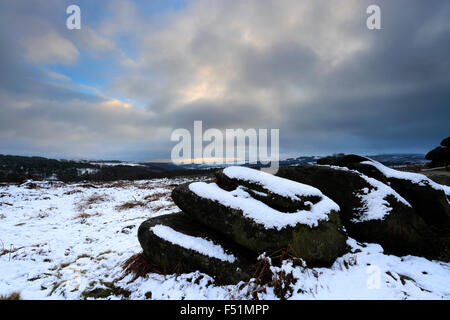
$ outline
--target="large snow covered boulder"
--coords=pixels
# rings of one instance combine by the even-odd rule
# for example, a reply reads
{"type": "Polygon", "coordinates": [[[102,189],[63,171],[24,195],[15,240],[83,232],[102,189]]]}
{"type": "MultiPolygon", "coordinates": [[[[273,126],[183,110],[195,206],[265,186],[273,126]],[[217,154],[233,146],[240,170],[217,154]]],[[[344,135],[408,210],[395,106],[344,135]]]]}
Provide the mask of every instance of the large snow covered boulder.
{"type": "Polygon", "coordinates": [[[202,271],[216,278],[219,283],[236,283],[242,280],[249,280],[251,276],[249,268],[256,259],[251,252],[237,246],[192,220],[187,214],[182,212],[173,214],[165,215],[149,219],[142,223],[138,231],[138,238],[147,259],[152,263],[160,267],[162,272],[171,272],[180,271],[185,272],[202,271]]]}
{"type": "Polygon", "coordinates": [[[379,243],[388,251],[399,254],[423,253],[425,245],[424,233],[428,230],[426,224],[415,212],[410,203],[389,186],[356,171],[341,167],[320,165],[307,165],[295,167],[281,167],[277,175],[289,179],[314,186],[335,201],[341,208],[340,216],[349,235],[360,241],[374,242],[379,243]]]}
{"type": "Polygon", "coordinates": [[[330,264],[339,256],[343,254],[346,248],[346,237],[342,230],[339,214],[339,206],[317,189],[313,187],[278,177],[253,169],[241,167],[230,167],[225,169],[218,174],[218,181],[224,188],[215,183],[198,182],[179,186],[173,190],[172,197],[175,203],[185,212],[204,225],[226,236],[235,242],[257,253],[269,252],[284,248],[290,248],[295,255],[314,265],[321,265],[330,264]]]}
{"type": "Polygon", "coordinates": [[[442,229],[446,230],[450,229],[450,207],[448,198],[450,195],[450,187],[445,186],[438,184],[422,174],[400,171],[387,167],[380,163],[369,158],[352,155],[346,155],[339,157],[332,157],[320,159],[317,163],[334,165],[356,170],[368,176],[388,184],[410,203],[417,213],[431,226],[438,229],[442,229]]]}

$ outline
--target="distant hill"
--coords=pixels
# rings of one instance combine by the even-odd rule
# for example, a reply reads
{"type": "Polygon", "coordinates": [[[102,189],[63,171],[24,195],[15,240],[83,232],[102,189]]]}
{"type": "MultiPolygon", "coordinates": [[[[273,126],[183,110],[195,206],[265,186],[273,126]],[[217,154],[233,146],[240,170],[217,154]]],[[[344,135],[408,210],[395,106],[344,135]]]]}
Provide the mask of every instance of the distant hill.
{"type": "MultiPolygon", "coordinates": [[[[428,162],[423,154],[382,154],[378,155],[364,155],[387,166],[413,165],[414,164],[423,164],[428,162]]],[[[290,165],[313,164],[321,157],[311,156],[307,157],[303,156],[304,157],[292,158],[280,161],[280,166],[290,165]]]]}
{"type": "Polygon", "coordinates": [[[425,154],[382,154],[380,155],[368,155],[368,157],[374,160],[382,163],[387,166],[394,166],[407,165],[420,164],[429,163],[429,161],[425,159],[425,154]]]}
{"type": "MultiPolygon", "coordinates": [[[[171,163],[164,163],[144,162],[140,163],[126,162],[115,160],[99,160],[93,161],[81,160],[64,160],[50,159],[42,157],[31,157],[7,155],[0,155],[0,182],[22,182],[30,179],[37,180],[58,180],[66,182],[92,181],[136,180],[180,176],[185,176],[211,173],[221,166],[204,164],[197,164],[175,165],[171,163]]],[[[386,165],[393,166],[412,164],[418,164],[427,162],[424,155],[416,154],[391,154],[387,155],[370,155],[369,157],[386,165]]],[[[319,157],[315,156],[301,156],[301,157],[285,159],[280,161],[280,166],[287,166],[307,164],[314,164],[319,157]]],[[[263,166],[259,163],[254,165],[246,164],[247,166],[256,167],[263,166]]]]}
{"type": "Polygon", "coordinates": [[[30,179],[35,180],[58,180],[66,182],[74,182],[87,180],[92,181],[136,180],[157,178],[203,174],[213,170],[207,168],[200,170],[183,168],[169,163],[132,163],[116,161],[97,161],[93,162],[85,161],[63,160],[50,159],[41,157],[30,157],[6,155],[0,155],[0,182],[22,182],[30,179]]]}

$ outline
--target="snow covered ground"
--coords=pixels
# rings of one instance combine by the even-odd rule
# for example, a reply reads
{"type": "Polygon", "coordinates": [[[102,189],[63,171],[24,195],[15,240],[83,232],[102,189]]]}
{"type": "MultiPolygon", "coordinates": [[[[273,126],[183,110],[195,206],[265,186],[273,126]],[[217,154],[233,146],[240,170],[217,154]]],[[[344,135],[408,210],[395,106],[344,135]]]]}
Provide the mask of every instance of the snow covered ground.
{"type": "MultiPolygon", "coordinates": [[[[88,296],[85,292],[109,292],[105,299],[125,299],[124,292],[131,299],[248,299],[253,284],[248,283],[226,286],[215,285],[214,280],[208,276],[197,272],[178,276],[151,274],[133,280],[133,275],[123,276],[122,264],[131,256],[141,251],[137,238],[137,228],[148,217],[179,211],[170,198],[170,193],[174,186],[188,180],[182,178],[96,184],[66,184],[58,182],[31,182],[20,186],[14,185],[0,185],[0,296],[20,292],[22,299],[82,299],[88,296]],[[100,291],[106,288],[115,288],[108,291],[100,291]]],[[[383,254],[382,248],[376,244],[364,244],[348,239],[352,251],[337,260],[331,268],[321,268],[293,267],[289,262],[280,267],[271,267],[274,272],[292,273],[294,279],[290,299],[450,299],[450,264],[412,256],[400,257],[383,254]]],[[[258,292],[259,299],[277,299],[272,286],[258,292]]]]}

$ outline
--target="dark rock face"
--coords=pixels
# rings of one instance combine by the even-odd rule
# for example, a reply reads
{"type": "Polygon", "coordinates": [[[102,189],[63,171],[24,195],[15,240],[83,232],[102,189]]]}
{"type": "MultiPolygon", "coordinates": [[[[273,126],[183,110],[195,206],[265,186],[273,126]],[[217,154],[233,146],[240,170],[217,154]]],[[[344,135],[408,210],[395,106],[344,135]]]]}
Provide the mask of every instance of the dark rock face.
{"type": "Polygon", "coordinates": [[[450,136],[442,140],[440,144],[443,146],[448,147],[450,147],[450,136]]]}
{"type": "Polygon", "coordinates": [[[348,164],[358,163],[369,160],[369,158],[353,154],[347,154],[349,155],[340,154],[342,155],[331,156],[320,158],[317,160],[317,164],[322,165],[346,166],[350,165],[348,164]]]}
{"type": "Polygon", "coordinates": [[[443,147],[439,146],[427,153],[427,154],[425,158],[432,161],[431,165],[432,167],[443,166],[450,164],[450,147],[445,146],[443,147]]]}
{"type": "Polygon", "coordinates": [[[140,225],[138,232],[138,238],[147,259],[153,263],[161,267],[162,271],[173,272],[178,269],[186,272],[201,271],[216,277],[216,280],[220,283],[236,283],[242,280],[245,281],[251,278],[250,265],[256,261],[256,256],[243,248],[236,245],[213,232],[199,225],[186,214],[182,212],[174,214],[166,215],[149,219],[140,225]],[[235,257],[235,261],[231,262],[209,256],[204,253],[175,244],[155,234],[152,228],[159,225],[166,226],[177,232],[191,237],[199,238],[211,241],[216,245],[222,247],[224,251],[227,255],[235,257]]]}
{"type": "MultiPolygon", "coordinates": [[[[387,168],[368,159],[365,163],[346,161],[339,162],[344,167],[355,169],[368,176],[389,184],[397,192],[411,204],[417,215],[427,224],[427,230],[421,233],[426,240],[422,246],[426,257],[448,261],[450,260],[450,207],[449,203],[450,199],[441,187],[423,175],[418,174],[404,173],[387,168]]],[[[344,159],[352,159],[351,155],[343,156],[344,159]]],[[[447,144],[447,139],[444,139],[443,144],[447,144]]]]}
{"type": "Polygon", "coordinates": [[[370,161],[370,159],[359,155],[350,154],[348,155],[344,155],[324,157],[317,160],[317,164],[324,165],[342,167],[358,171],[366,175],[382,182],[386,184],[387,182],[386,177],[375,168],[371,166],[360,163],[366,161],[370,161]]]}
{"type": "Polygon", "coordinates": [[[419,215],[431,226],[438,228],[446,228],[450,227],[450,208],[447,197],[443,191],[434,189],[428,185],[423,185],[412,183],[408,180],[393,178],[389,178],[388,180],[393,188],[399,192],[403,197],[409,201],[419,215]]]}
{"type": "Polygon", "coordinates": [[[447,166],[450,165],[450,137],[447,137],[441,141],[441,146],[439,146],[432,150],[427,153],[426,158],[427,160],[431,160],[431,164],[428,166],[433,167],[447,166]]]}
{"type": "MultiPolygon", "coordinates": [[[[433,181],[439,184],[450,187],[450,171],[449,171],[437,169],[435,170],[428,170],[421,173],[423,174],[433,181]]],[[[446,194],[449,200],[450,202],[450,195],[446,194]]]]}
{"type": "Polygon", "coordinates": [[[429,258],[450,261],[450,206],[446,194],[441,190],[437,190],[431,186],[428,182],[416,183],[406,179],[401,179],[390,177],[387,179],[391,187],[397,191],[401,195],[412,205],[418,217],[422,218],[428,227],[426,231],[422,233],[426,240],[422,244],[424,251],[423,255],[429,258]]]}
{"type": "MultiPolygon", "coordinates": [[[[343,160],[334,162],[334,165],[341,164],[338,166],[354,169],[368,176],[388,184],[411,204],[414,209],[422,218],[429,225],[439,229],[443,228],[445,229],[450,228],[450,207],[445,192],[437,189],[433,187],[433,182],[429,181],[427,177],[416,174],[414,179],[410,179],[407,175],[400,174],[395,176],[387,176],[380,170],[376,167],[370,164],[350,161],[357,158],[353,155],[342,156],[343,160]]],[[[372,162],[370,159],[362,157],[367,160],[361,160],[372,162]]]]}
{"type": "Polygon", "coordinates": [[[380,243],[387,251],[398,254],[423,254],[425,240],[424,235],[427,231],[427,227],[424,221],[415,214],[414,210],[398,200],[393,195],[389,195],[384,199],[391,209],[388,215],[381,220],[377,219],[358,221],[360,217],[364,215],[368,209],[359,195],[366,194],[365,190],[375,188],[357,173],[326,166],[304,166],[280,168],[278,175],[287,178],[316,187],[336,202],[341,208],[341,217],[349,235],[360,241],[380,243]]]}
{"type": "Polygon", "coordinates": [[[204,225],[227,237],[242,246],[257,253],[269,252],[284,248],[291,247],[296,256],[303,259],[312,265],[330,265],[336,258],[344,253],[346,248],[346,237],[340,230],[340,220],[337,212],[331,212],[328,221],[321,221],[318,226],[313,228],[303,224],[298,224],[294,227],[288,226],[280,230],[274,229],[268,229],[263,225],[244,216],[242,211],[228,207],[216,201],[201,197],[190,190],[189,185],[185,184],[174,189],[172,193],[172,197],[177,206],[204,225]]]}

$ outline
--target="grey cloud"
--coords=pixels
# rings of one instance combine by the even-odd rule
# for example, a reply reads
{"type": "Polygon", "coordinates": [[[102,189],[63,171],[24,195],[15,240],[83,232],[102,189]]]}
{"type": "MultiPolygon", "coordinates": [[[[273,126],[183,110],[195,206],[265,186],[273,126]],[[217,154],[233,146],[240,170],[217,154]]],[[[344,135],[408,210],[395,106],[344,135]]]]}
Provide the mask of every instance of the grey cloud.
{"type": "MultiPolygon", "coordinates": [[[[426,152],[448,134],[450,89],[450,4],[445,1],[289,1],[194,1],[182,11],[165,15],[158,23],[146,20],[132,2],[113,2],[100,21],[89,25],[91,32],[84,38],[69,38],[82,49],[101,56],[105,50],[119,59],[124,58],[116,37],[125,35],[136,42],[139,51],[135,60],[128,64],[117,66],[121,73],[107,84],[106,92],[135,101],[147,108],[107,109],[104,97],[82,94],[74,87],[49,84],[45,76],[16,60],[19,43],[2,31],[0,41],[13,43],[11,49],[0,52],[0,63],[5,71],[0,78],[1,90],[17,102],[34,100],[30,108],[0,107],[4,126],[1,148],[10,149],[14,140],[23,148],[64,152],[77,146],[79,153],[89,155],[101,146],[107,154],[123,157],[166,157],[171,153],[170,130],[181,127],[192,128],[194,120],[203,120],[205,128],[279,128],[282,152],[294,154],[324,154],[334,152],[426,152]],[[365,27],[366,7],[374,2],[380,5],[382,12],[382,30],[370,31],[365,27]],[[84,42],[99,39],[94,47],[84,42]],[[64,134],[51,137],[54,130],[64,134]],[[61,106],[63,99],[69,102],[61,106]]],[[[20,36],[27,32],[18,26],[15,32],[20,36]]],[[[37,15],[46,16],[49,12],[42,10],[37,15]]]]}

